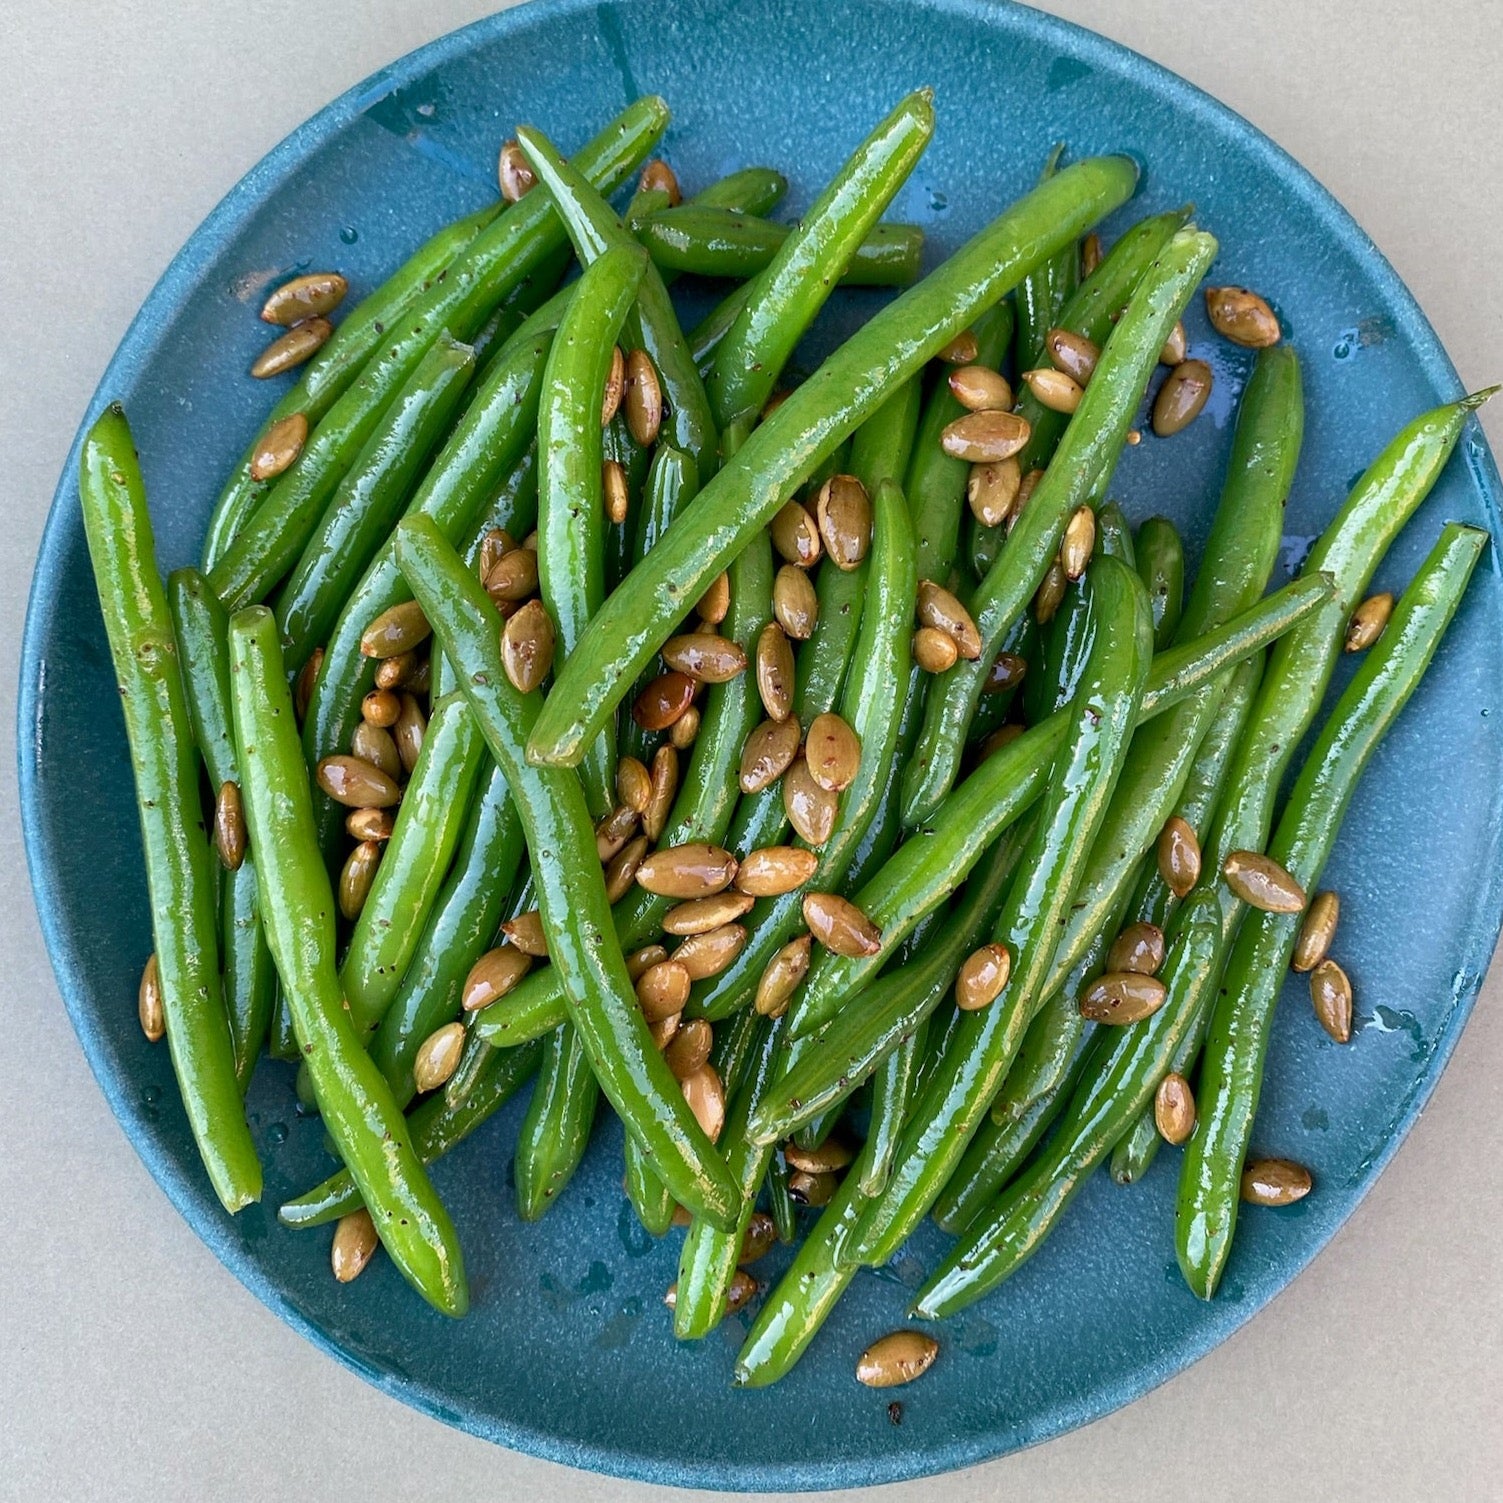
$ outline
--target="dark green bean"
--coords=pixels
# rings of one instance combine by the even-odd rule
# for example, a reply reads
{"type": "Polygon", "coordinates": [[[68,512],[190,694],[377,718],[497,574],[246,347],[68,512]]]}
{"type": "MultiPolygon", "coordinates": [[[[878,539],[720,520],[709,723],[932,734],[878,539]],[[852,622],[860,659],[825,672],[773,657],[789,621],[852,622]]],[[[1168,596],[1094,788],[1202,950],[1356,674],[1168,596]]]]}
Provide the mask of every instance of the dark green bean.
{"type": "Polygon", "coordinates": [[[213,856],[204,835],[197,755],[167,597],[156,566],[155,549],[145,492],[130,431],[121,407],[112,404],[100,415],[83,441],[78,490],[89,551],[122,706],[134,778],[168,1045],[191,1130],[215,1192],[231,1213],[260,1198],[263,1178],[243,1109],[217,965],[218,941],[213,856]]]}
{"type": "MultiPolygon", "coordinates": [[[[471,243],[432,287],[407,311],[392,339],[380,349],[313,430],[296,463],[278,479],[209,574],[211,584],[229,609],[260,598],[296,560],[342,476],[395,393],[416,368],[442,328],[461,340],[473,335],[504,297],[547,263],[565,236],[549,196],[528,194],[507,209],[471,243]]],[[[637,101],[575,157],[577,170],[610,192],[645,158],[667,124],[667,108],[660,99],[649,97],[637,101]]]]}
{"type": "Polygon", "coordinates": [[[1216,241],[1208,234],[1187,230],[1176,233],[1133,294],[1124,313],[1103,348],[1094,375],[1054,457],[1014,527],[1007,544],[968,604],[983,641],[979,660],[961,660],[930,689],[918,751],[905,779],[904,828],[914,828],[928,818],[955,782],[967,728],[987,672],[1006,630],[1025,608],[1056,555],[1066,521],[1109,478],[1164,342],[1216,252],[1216,241]]]}
{"type": "MultiPolygon", "coordinates": [[[[790,226],[741,213],[689,204],[658,211],[638,226],[635,232],[661,270],[742,281],[764,271],[790,234],[790,226]]],[[[924,239],[923,231],[917,225],[878,223],[856,249],[840,281],[846,286],[898,286],[911,284],[919,275],[924,239]]]]}
{"type": "Polygon", "coordinates": [[[1136,538],[1137,566],[1148,590],[1153,612],[1156,649],[1161,649],[1174,639],[1183,608],[1185,565],[1183,543],[1174,524],[1162,517],[1150,517],[1139,526],[1136,538]]]}
{"type": "Polygon", "coordinates": [[[751,298],[755,284],[747,281],[731,291],[687,334],[686,339],[692,358],[703,379],[708,379],[717,349],[751,298]]]}
{"type": "MultiPolygon", "coordinates": [[[[1302,915],[1252,912],[1239,930],[1214,1001],[1198,1089],[1198,1129],[1185,1148],[1176,1215],[1176,1251],[1187,1282],[1198,1296],[1210,1299],[1224,1269],[1236,1223],[1240,1181],[1258,1099],[1270,1026],[1302,915]]],[[[1457,608],[1489,535],[1481,530],[1453,523],[1444,528],[1436,545],[1400,599],[1389,622],[1333,710],[1294,784],[1267,853],[1313,895],[1357,782],[1372,753],[1417,686],[1457,608]]]]}
{"type": "Polygon", "coordinates": [[[549,859],[532,867],[553,965],[563,982],[571,1021],[579,1031],[598,1081],[627,1127],[648,1151],[666,1185],[680,1202],[729,1226],[739,1210],[738,1191],[723,1162],[699,1126],[647,1030],[614,931],[591,826],[577,777],[570,772],[535,768],[526,763],[522,746],[538,712],[539,696],[517,694],[506,677],[500,661],[500,617],[480,586],[428,518],[411,518],[397,528],[399,563],[454,667],[497,762],[507,774],[531,851],[548,853],[549,859]]]}
{"type": "Polygon", "coordinates": [[[254,861],[249,853],[238,869],[225,875],[221,904],[222,991],[230,1029],[236,1076],[243,1094],[247,1089],[269,1029],[277,992],[275,971],[260,920],[259,895],[254,861]]]}
{"type": "MultiPolygon", "coordinates": [[[[469,1136],[537,1072],[542,1045],[536,1044],[489,1057],[483,1074],[460,1108],[451,1108],[439,1092],[425,1099],[407,1120],[414,1151],[425,1166],[432,1164],[469,1136]]],[[[364,1200],[348,1170],[341,1170],[320,1185],[281,1206],[278,1215],[282,1224],[299,1229],[324,1224],[360,1208],[364,1200]]]]}
{"type": "Polygon", "coordinates": [[[712,410],[720,427],[763,408],[794,349],[928,144],[934,125],[932,94],[927,88],[908,95],[866,138],[801,219],[755,282],[753,294],[718,347],[707,384],[712,410]]]}
{"type": "MultiPolygon", "coordinates": [[[[1097,547],[1105,554],[1117,558],[1132,568],[1139,568],[1137,553],[1129,523],[1120,505],[1113,500],[1098,508],[1097,517],[1097,547]]],[[[1160,647],[1156,641],[1156,651],[1160,647]]]]}
{"type": "Polygon", "coordinates": [[[253,848],[259,852],[263,925],[287,994],[295,1028],[323,1120],[370,1210],[383,1244],[408,1281],[442,1313],[461,1316],[469,1305],[462,1260],[454,1229],[412,1146],[404,1117],[346,1011],[335,966],[334,900],[315,838],[311,801],[272,613],[254,606],[234,616],[230,629],[234,717],[246,816],[253,848]]]}
{"type": "MultiPolygon", "coordinates": [[[[1020,283],[1017,292],[1016,362],[1018,371],[1022,372],[1047,364],[1045,339],[1049,331],[1058,324],[1061,312],[1078,285],[1080,258],[1077,245],[1070,244],[1062,247],[1034,268],[1020,283]]],[[[1066,145],[1060,141],[1053,148],[1042,169],[1040,181],[1046,181],[1056,173],[1066,145]]]]}
{"type": "Polygon", "coordinates": [[[575,1028],[567,1023],[546,1040],[542,1060],[529,1104],[520,1128],[515,1151],[515,1178],[518,1215],[524,1221],[535,1221],[543,1215],[573,1175],[583,1157],[593,1127],[600,1091],[575,1028]]]}

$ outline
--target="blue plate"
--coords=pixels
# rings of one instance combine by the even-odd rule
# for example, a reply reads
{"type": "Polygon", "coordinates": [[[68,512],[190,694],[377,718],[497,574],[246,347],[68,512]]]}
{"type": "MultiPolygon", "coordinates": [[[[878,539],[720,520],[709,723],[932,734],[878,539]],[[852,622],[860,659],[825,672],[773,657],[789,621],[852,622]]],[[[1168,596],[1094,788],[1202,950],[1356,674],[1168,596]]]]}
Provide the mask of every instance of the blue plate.
{"type": "MultiPolygon", "coordinates": [[[[604,1130],[570,1192],[540,1226],[517,1225],[508,1174],[515,1107],[436,1171],[467,1248],[475,1309],[459,1324],[432,1314],[382,1259],[352,1288],[328,1276],[328,1234],[280,1230],[274,1207],[328,1172],[318,1124],[296,1119],[286,1067],[261,1070],[248,1109],[266,1167],[266,1201],[231,1220],[220,1212],[196,1159],[163,1050],[146,1045],[135,1022],[134,988],[151,940],[126,749],[83,539],[70,454],[40,551],[25,634],[18,743],[27,846],[38,906],[66,1005],[100,1084],[143,1159],[178,1209],[242,1282],[300,1331],[387,1392],[452,1424],[538,1456],[660,1483],[757,1489],[831,1487],[891,1481],[990,1459],[1098,1417],[1179,1371],[1246,1321],[1317,1253],[1365,1193],[1427,1098],[1468,1014],[1498,934],[1503,721],[1499,716],[1503,596],[1494,560],[1479,574],[1437,660],[1361,786],[1327,879],[1344,894],[1341,954],[1357,985],[1360,1030],[1349,1048],[1332,1048],[1292,983],[1269,1065],[1256,1142],[1312,1166],[1318,1191],[1295,1208],[1244,1216],[1223,1291],[1211,1305],[1192,1299],[1177,1274],[1169,1231],[1177,1155],[1164,1153],[1143,1187],[1125,1192],[1097,1175],[1048,1246],[998,1293],[941,1330],[941,1361],[901,1397],[901,1426],[852,1373],[860,1348],[893,1325],[944,1242],[930,1227],[889,1268],[860,1276],[797,1371],[770,1392],[733,1392],[728,1381],[744,1315],[698,1347],[675,1347],[660,1299],[675,1274],[678,1232],[654,1244],[637,1230],[620,1191],[619,1132],[604,1130]]],[[[924,3],[539,0],[436,42],[346,94],[280,145],[234,189],[173,262],[122,343],[89,410],[122,399],[141,448],[164,566],[195,559],[213,495],[273,397],[243,373],[266,336],[254,313],[265,282],[303,268],[337,266],[364,292],[434,228],[492,196],[497,143],[519,121],[537,122],[569,150],[637,94],[661,91],[676,111],[665,152],[691,187],[750,162],[787,170],[796,211],[903,91],[933,85],[940,127],[893,215],[924,224],[937,258],[1032,183],[1049,144],[1063,138],[1074,155],[1126,149],[1149,164],[1140,198],[1107,228],[1191,198],[1224,247],[1213,277],[1270,293],[1305,363],[1310,422],[1288,516],[1290,566],[1382,443],[1409,417],[1462,389],[1412,296],[1357,226],[1306,173],[1243,120],[1169,73],[1107,41],[1025,9],[952,0],[924,3]]],[[[1217,371],[1209,412],[1188,435],[1127,452],[1116,485],[1131,515],[1170,514],[1199,551],[1249,355],[1210,336],[1198,305],[1188,319],[1192,345],[1217,371]]],[[[1476,427],[1380,572],[1380,587],[1400,588],[1447,518],[1498,528],[1498,474],[1476,427]]],[[[873,303],[840,298],[811,341],[807,364],[873,303]]]]}

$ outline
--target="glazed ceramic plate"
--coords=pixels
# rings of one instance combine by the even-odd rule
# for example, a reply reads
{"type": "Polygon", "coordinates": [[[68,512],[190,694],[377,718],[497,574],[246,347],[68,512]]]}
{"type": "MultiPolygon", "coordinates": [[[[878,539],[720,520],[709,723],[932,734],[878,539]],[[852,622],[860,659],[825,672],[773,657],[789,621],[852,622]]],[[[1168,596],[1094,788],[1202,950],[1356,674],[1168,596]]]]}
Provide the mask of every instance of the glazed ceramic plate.
{"type": "MultiPolygon", "coordinates": [[[[509,1177],[516,1104],[435,1171],[464,1239],[475,1308],[458,1324],[432,1313],[381,1259],[351,1288],[328,1276],[329,1233],[281,1230],[275,1205],[329,1172],[318,1123],[296,1118],[287,1067],[262,1068],[248,1106],[266,1169],[266,1200],[232,1220],[220,1211],[196,1159],[163,1050],[145,1044],[135,1020],[134,990],[151,938],[123,727],[108,706],[112,675],[90,580],[70,455],[38,559],[25,642],[18,742],[27,842],[37,900],[63,996],[91,1064],[125,1130],[173,1203],[238,1278],[295,1327],[383,1390],[451,1424],[545,1458],[662,1483],[776,1490],[892,1481],[992,1458],[1098,1417],[1179,1371],[1246,1321],[1318,1252],[1373,1182],[1432,1089],[1470,1009],[1499,929],[1502,592],[1494,560],[1479,572],[1432,669],[1360,787],[1326,880],[1344,894],[1341,958],[1354,975],[1361,1016],[1350,1048],[1332,1047],[1291,982],[1269,1062],[1256,1146],[1309,1163],[1319,1188],[1296,1208],[1245,1215],[1222,1291],[1210,1305],[1192,1299],[1177,1274],[1170,1237],[1175,1153],[1131,1191],[1096,1176],[1043,1251],[997,1293],[938,1331],[943,1355],[890,1421],[887,1394],[857,1386],[852,1367],[864,1344],[892,1327],[945,1241],[928,1227],[890,1267],[861,1275],[795,1373],[769,1392],[735,1392],[728,1381],[745,1314],[697,1347],[676,1347],[662,1303],[682,1234],[646,1239],[622,1198],[619,1131],[603,1127],[579,1176],[542,1224],[518,1225],[509,1177]],[[78,788],[88,788],[92,840],[76,840],[78,788]],[[1427,940],[1398,952],[1382,941],[1401,923],[1427,940]]],[[[1126,150],[1147,164],[1141,194],[1106,229],[1190,199],[1223,246],[1213,277],[1269,293],[1304,361],[1310,420],[1288,515],[1287,566],[1295,566],[1356,476],[1403,421],[1461,388],[1415,301],[1357,226],[1315,182],[1245,121],[1138,55],[1034,12],[1001,4],[779,0],[539,0],[436,42],[348,93],[288,138],[235,188],[173,262],[120,346],[91,407],[123,400],[141,450],[164,566],[195,560],[213,496],[273,397],[243,373],[266,336],[254,312],[268,278],[336,266],[364,293],[436,227],[492,196],[497,143],[520,121],[536,122],[570,150],[636,95],[661,91],[676,112],[664,150],[691,189],[740,164],[769,163],[789,174],[795,213],[904,91],[934,87],[939,129],[892,214],[924,225],[936,261],[1032,183],[1050,143],[1065,139],[1073,155],[1126,150]]],[[[1198,304],[1187,321],[1195,352],[1215,366],[1209,410],[1187,435],[1128,451],[1114,487],[1132,517],[1170,514],[1199,554],[1250,355],[1210,336],[1198,304]]],[[[1398,589],[1452,517],[1497,529],[1498,476],[1475,427],[1380,571],[1379,586],[1398,589]]],[[[805,367],[875,304],[870,295],[837,298],[801,358],[805,367]]]]}

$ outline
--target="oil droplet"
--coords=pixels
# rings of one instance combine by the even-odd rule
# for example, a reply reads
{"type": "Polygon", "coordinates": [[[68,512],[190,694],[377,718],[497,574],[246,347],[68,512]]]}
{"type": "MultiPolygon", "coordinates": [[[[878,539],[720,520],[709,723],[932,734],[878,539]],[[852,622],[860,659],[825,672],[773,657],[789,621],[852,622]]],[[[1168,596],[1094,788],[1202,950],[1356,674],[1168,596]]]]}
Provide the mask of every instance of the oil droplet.
{"type": "Polygon", "coordinates": [[[1313,1131],[1326,1131],[1329,1126],[1329,1118],[1326,1110],[1317,1106],[1311,1106],[1302,1114],[1301,1121],[1306,1130],[1313,1131]]]}
{"type": "Polygon", "coordinates": [[[654,1240],[638,1219],[629,1201],[623,1200],[618,1220],[618,1237],[628,1256],[635,1259],[644,1256],[652,1249],[654,1240]]]}
{"type": "Polygon", "coordinates": [[[613,1278],[607,1266],[602,1261],[594,1260],[580,1282],[575,1285],[576,1292],[582,1296],[608,1290],[613,1286],[613,1278]]]}
{"type": "Polygon", "coordinates": [[[359,235],[358,230],[353,226],[347,225],[340,229],[339,237],[342,242],[347,245],[353,245],[358,241],[359,235]]]}
{"type": "Polygon", "coordinates": [[[948,207],[948,200],[947,195],[940,191],[931,189],[929,193],[929,207],[932,213],[944,213],[948,207]]]}
{"type": "Polygon", "coordinates": [[[275,1147],[280,1146],[286,1142],[288,1137],[288,1130],[285,1124],[278,1122],[270,1125],[267,1130],[266,1137],[269,1144],[275,1147]]]}
{"type": "Polygon", "coordinates": [[[998,1343],[996,1326],[982,1317],[972,1315],[964,1318],[957,1323],[955,1330],[955,1343],[962,1352],[980,1357],[988,1357],[996,1352],[998,1343]]]}
{"type": "Polygon", "coordinates": [[[1333,348],[1333,357],[1337,360],[1345,360],[1349,358],[1352,352],[1351,343],[1343,337],[1333,348]]]}
{"type": "Polygon", "coordinates": [[[642,1300],[636,1296],[631,1296],[624,1301],[621,1306],[605,1323],[593,1343],[598,1348],[604,1350],[615,1350],[627,1345],[637,1322],[641,1316],[643,1308],[642,1300]]]}

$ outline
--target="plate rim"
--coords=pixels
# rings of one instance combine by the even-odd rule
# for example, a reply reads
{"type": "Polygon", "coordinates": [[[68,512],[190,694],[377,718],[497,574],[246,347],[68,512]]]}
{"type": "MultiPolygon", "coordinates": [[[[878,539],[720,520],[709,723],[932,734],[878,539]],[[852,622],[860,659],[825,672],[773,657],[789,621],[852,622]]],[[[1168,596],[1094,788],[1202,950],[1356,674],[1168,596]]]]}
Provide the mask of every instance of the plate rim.
{"type": "MultiPolygon", "coordinates": [[[[216,1200],[136,1120],[127,1100],[128,1080],[114,1066],[89,1018],[87,981],[77,956],[68,950],[54,909],[61,882],[40,821],[36,725],[46,690],[41,640],[58,602],[60,545],[70,523],[81,440],[114,388],[149,367],[158,317],[191,294],[219,250],[238,234],[266,196],[376,101],[479,44],[602,7],[600,0],[528,0],[428,41],[357,82],[284,136],[230,188],[176,252],[133,317],[98,382],[68,451],[39,541],[22,636],[15,740],[23,840],[38,920],[62,999],[87,1062],[123,1134],[174,1207],[225,1268],[253,1295],[307,1340],[379,1390],[444,1424],[528,1455],[624,1479],[682,1488],[809,1491],[907,1481],[999,1459],[1106,1416],[1181,1373],[1226,1340],[1289,1287],[1347,1223],[1405,1139],[1436,1087],[1465,1028],[1503,926],[1503,862],[1490,861],[1465,933],[1469,978],[1418,1083],[1395,1116],[1386,1142],[1368,1162],[1347,1211],[1319,1233],[1267,1297],[1221,1306],[1221,1318],[1197,1327],[1191,1338],[1140,1363],[1132,1374],[1071,1403],[1055,1403],[1042,1424],[1017,1444],[999,1442],[994,1430],[887,1455],[767,1464],[674,1459],[573,1439],[454,1403],[438,1387],[378,1368],[336,1341],[232,1238],[216,1200]]],[[[1165,66],[1098,32],[1012,0],[867,0],[891,10],[940,12],[991,30],[1021,31],[1061,54],[1133,74],[1169,102],[1226,132],[1300,198],[1329,234],[1367,262],[1440,402],[1463,391],[1457,371],[1414,294],[1353,215],[1297,160],[1240,113],[1165,66]]],[[[1497,539],[1502,486],[1487,437],[1477,425],[1481,449],[1465,456],[1497,539]]],[[[652,3],[648,0],[606,0],[611,10],[652,3]]],[[[1494,833],[1494,855],[1503,841],[1502,824],[1494,833]]]]}

